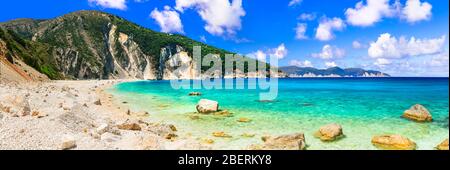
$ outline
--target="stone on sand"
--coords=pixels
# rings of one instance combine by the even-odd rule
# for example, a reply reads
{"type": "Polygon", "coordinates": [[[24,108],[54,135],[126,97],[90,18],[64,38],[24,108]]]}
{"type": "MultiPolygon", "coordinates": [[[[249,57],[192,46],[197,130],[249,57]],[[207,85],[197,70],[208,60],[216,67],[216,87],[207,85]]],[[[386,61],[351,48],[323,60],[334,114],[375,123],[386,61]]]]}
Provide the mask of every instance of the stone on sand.
{"type": "Polygon", "coordinates": [[[436,147],[437,150],[449,150],[449,139],[447,139],[442,142],[437,146],[436,147]]]}
{"type": "Polygon", "coordinates": [[[254,145],[250,146],[250,149],[257,150],[303,150],[306,148],[306,144],[305,137],[303,133],[295,133],[295,134],[276,136],[278,137],[266,136],[262,137],[262,139],[264,143],[263,145],[254,145]]]}
{"type": "Polygon", "coordinates": [[[342,126],[338,124],[332,123],[334,124],[329,124],[321,127],[314,135],[316,137],[323,141],[333,141],[343,136],[343,133],[342,126]]]}
{"type": "Polygon", "coordinates": [[[416,143],[409,139],[400,135],[380,135],[382,136],[377,136],[373,137],[371,142],[372,142],[373,145],[381,149],[392,150],[415,150],[416,148],[416,143]]]}
{"type": "Polygon", "coordinates": [[[69,135],[65,135],[64,137],[63,135],[62,142],[60,147],[63,151],[64,150],[72,149],[76,147],[76,141],[74,137],[69,135]]]}

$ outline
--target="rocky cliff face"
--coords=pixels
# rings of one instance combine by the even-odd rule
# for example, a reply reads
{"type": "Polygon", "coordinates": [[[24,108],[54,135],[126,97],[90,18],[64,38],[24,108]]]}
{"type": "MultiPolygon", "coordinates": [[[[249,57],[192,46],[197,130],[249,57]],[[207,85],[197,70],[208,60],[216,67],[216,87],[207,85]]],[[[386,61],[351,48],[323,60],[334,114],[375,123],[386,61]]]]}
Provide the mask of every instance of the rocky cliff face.
{"type": "MultiPolygon", "coordinates": [[[[96,11],[80,11],[49,20],[41,20],[23,19],[0,23],[0,29],[13,31],[21,41],[38,44],[41,50],[40,57],[46,59],[32,63],[26,63],[54,79],[173,79],[177,78],[186,79],[192,79],[200,77],[195,70],[197,69],[192,61],[192,46],[202,46],[202,54],[214,53],[223,55],[229,52],[200,43],[183,36],[155,32],[141,27],[116,16],[96,11]],[[51,67],[50,71],[46,71],[43,66],[51,67]]],[[[28,51],[31,58],[35,57],[34,53],[28,51]]],[[[23,55],[17,52],[18,57],[23,55]]],[[[8,46],[9,42],[5,40],[8,46]]]]}

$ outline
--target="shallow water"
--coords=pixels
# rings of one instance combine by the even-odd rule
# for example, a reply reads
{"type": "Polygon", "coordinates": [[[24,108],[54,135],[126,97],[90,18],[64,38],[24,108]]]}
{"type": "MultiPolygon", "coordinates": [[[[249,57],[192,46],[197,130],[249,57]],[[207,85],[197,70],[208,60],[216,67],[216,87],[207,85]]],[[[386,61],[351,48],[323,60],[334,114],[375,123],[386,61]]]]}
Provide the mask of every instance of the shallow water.
{"type": "Polygon", "coordinates": [[[249,144],[261,143],[260,137],[267,134],[275,135],[304,132],[309,149],[377,149],[370,143],[372,136],[383,134],[398,134],[408,137],[417,143],[419,149],[432,149],[439,143],[449,137],[448,118],[449,114],[448,78],[322,78],[318,79],[279,79],[278,86],[279,92],[276,100],[269,102],[259,102],[259,93],[263,90],[239,89],[229,90],[221,89],[209,90],[203,89],[199,90],[187,89],[176,90],[172,88],[169,81],[146,81],[130,82],[119,84],[108,90],[115,98],[116,102],[126,101],[128,106],[134,111],[146,111],[150,112],[149,120],[174,124],[178,127],[180,136],[192,136],[198,138],[208,138],[216,140],[212,147],[219,149],[245,149],[249,144]],[[203,98],[219,101],[221,109],[226,109],[233,113],[234,117],[202,116],[197,120],[193,120],[188,116],[195,111],[195,104],[203,98]],[[325,143],[313,137],[313,133],[320,127],[329,123],[338,123],[343,126],[345,137],[335,142],[325,143]],[[428,108],[435,120],[431,123],[417,123],[401,118],[402,112],[418,102],[428,108]],[[216,131],[224,131],[234,137],[225,139],[212,137],[211,133],[216,131]],[[188,92],[199,91],[204,95],[198,97],[188,96],[188,92]],[[241,117],[249,118],[252,122],[246,123],[236,122],[241,117]],[[242,133],[256,134],[251,138],[241,137],[242,133]]]}

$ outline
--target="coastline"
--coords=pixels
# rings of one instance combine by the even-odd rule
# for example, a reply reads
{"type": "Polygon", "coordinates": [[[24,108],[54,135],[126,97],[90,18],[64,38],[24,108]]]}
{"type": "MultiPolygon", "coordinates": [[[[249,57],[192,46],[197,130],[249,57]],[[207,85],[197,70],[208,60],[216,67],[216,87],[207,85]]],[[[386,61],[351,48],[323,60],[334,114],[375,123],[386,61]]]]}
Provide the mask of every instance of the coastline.
{"type": "Polygon", "coordinates": [[[142,113],[130,113],[126,107],[120,106],[113,102],[112,96],[103,91],[118,83],[134,80],[86,80],[84,81],[57,81],[22,83],[2,82],[0,89],[0,150],[43,150],[69,149],[92,150],[127,150],[182,149],[211,149],[192,139],[187,138],[181,139],[176,138],[176,126],[150,122],[146,122],[145,117],[142,113]],[[128,126],[138,126],[139,130],[133,129],[128,126]],[[68,142],[73,145],[65,146],[68,142]]]}
{"type": "MultiPolygon", "coordinates": [[[[22,83],[1,82],[0,91],[0,150],[19,149],[33,150],[50,149],[112,150],[203,150],[232,148],[233,149],[268,149],[261,146],[264,142],[260,140],[261,137],[273,135],[283,135],[276,133],[266,133],[258,130],[250,131],[258,126],[252,122],[265,122],[262,118],[239,114],[234,117],[228,118],[217,116],[197,115],[202,119],[227,119],[228,124],[232,123],[235,131],[240,127],[249,125],[245,132],[236,132],[226,129],[214,128],[213,136],[209,130],[196,135],[192,133],[197,129],[191,129],[174,121],[168,121],[169,117],[164,117],[160,120],[150,119],[159,108],[145,109],[145,111],[135,110],[127,103],[133,100],[124,100],[107,91],[115,85],[121,83],[139,81],[138,80],[85,80],[34,82],[26,84],[22,83]],[[62,147],[68,138],[76,145],[68,148],[62,147]],[[251,123],[242,124],[236,121],[242,117],[250,119],[251,123]],[[237,142],[242,144],[244,140],[245,146],[233,146],[237,142]],[[28,114],[23,114],[23,110],[28,110],[28,114]],[[224,134],[214,133],[224,130],[224,134]],[[233,138],[226,138],[231,134],[233,138]]],[[[307,144],[320,141],[310,138],[316,129],[305,129],[300,126],[294,129],[286,129],[282,131],[292,133],[303,132],[307,139],[307,144]]],[[[192,120],[191,115],[183,114],[183,119],[192,120]]],[[[363,142],[370,146],[370,139],[366,139],[363,142]]],[[[434,140],[432,145],[437,145],[439,138],[434,140]]],[[[319,149],[317,145],[313,145],[313,149],[319,149]]],[[[411,122],[411,127],[416,124],[411,122]]],[[[351,129],[352,133],[358,132],[351,129]]],[[[321,149],[333,149],[325,147],[321,149]]],[[[349,127],[344,124],[344,128],[349,127]]]]}

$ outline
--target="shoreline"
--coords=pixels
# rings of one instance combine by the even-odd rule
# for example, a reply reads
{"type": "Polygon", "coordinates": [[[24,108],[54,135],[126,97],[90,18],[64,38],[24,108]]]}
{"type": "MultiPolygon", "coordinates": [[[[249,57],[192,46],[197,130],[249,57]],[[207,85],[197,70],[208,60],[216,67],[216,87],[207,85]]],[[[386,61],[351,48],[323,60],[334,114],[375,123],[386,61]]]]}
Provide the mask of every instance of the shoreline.
{"type": "MultiPolygon", "coordinates": [[[[275,135],[271,133],[254,135],[250,137],[243,134],[252,135],[246,132],[232,138],[227,138],[227,129],[214,129],[226,131],[222,134],[214,131],[212,137],[210,132],[205,132],[200,135],[192,135],[194,129],[190,129],[183,125],[179,128],[176,121],[157,121],[149,119],[157,108],[150,109],[143,111],[134,111],[127,100],[122,101],[119,97],[106,91],[119,83],[138,81],[140,80],[64,80],[62,81],[34,82],[26,84],[3,82],[0,88],[0,150],[18,149],[33,150],[75,149],[86,150],[199,150],[225,149],[222,147],[245,138],[250,141],[243,147],[231,147],[237,149],[268,149],[261,146],[264,142],[257,139],[261,137],[275,135]],[[63,145],[68,142],[66,138],[72,139],[68,141],[76,144],[65,149],[63,145]],[[26,115],[22,113],[24,109],[29,111],[26,115]],[[174,125],[161,122],[172,122],[174,125]]],[[[310,142],[317,139],[311,139],[311,130],[317,129],[301,130],[310,142]]],[[[229,120],[234,122],[240,117],[234,117],[229,120]]],[[[254,117],[248,117],[253,121],[260,122],[254,117]]],[[[208,116],[214,120],[218,117],[208,116]]],[[[287,133],[293,131],[286,128],[287,133]]]]}
{"type": "Polygon", "coordinates": [[[94,150],[142,150],[169,149],[173,150],[196,149],[211,149],[192,139],[186,138],[180,139],[176,138],[176,126],[151,122],[146,122],[144,114],[130,112],[126,106],[117,106],[113,101],[112,96],[104,91],[118,83],[135,80],[84,80],[82,81],[59,81],[37,82],[26,84],[3,82],[0,88],[0,150],[46,150],[69,149],[94,150]],[[63,145],[72,144],[69,146],[63,145]]]}

